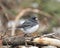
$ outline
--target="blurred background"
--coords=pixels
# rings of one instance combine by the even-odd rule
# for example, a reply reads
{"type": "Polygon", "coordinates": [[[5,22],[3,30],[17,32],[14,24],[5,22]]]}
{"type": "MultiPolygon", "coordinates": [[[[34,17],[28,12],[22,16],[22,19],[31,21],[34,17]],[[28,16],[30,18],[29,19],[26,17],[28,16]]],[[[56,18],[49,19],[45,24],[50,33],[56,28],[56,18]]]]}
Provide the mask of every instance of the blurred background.
{"type": "MultiPolygon", "coordinates": [[[[47,34],[48,33],[54,32],[57,31],[57,27],[59,30],[60,31],[60,0],[0,0],[0,20],[2,20],[2,22],[0,22],[0,32],[2,32],[3,31],[4,32],[4,30],[6,30],[6,23],[11,20],[14,20],[20,11],[21,12],[21,10],[25,9],[25,8],[33,8],[33,9],[38,9],[43,12],[44,15],[41,15],[41,14],[37,15],[39,19],[41,25],[40,28],[38,29],[38,31],[36,32],[37,34],[42,35],[42,34],[47,34]],[[46,13],[49,14],[51,17],[48,16],[47,14],[47,18],[44,13],[46,13]],[[7,19],[6,19],[7,16],[7,19]],[[1,24],[3,24],[1,25],[1,24]],[[37,32],[38,32],[38,33],[37,32]]],[[[22,34],[22,32],[21,31],[18,31],[16,33],[17,36],[18,34],[22,34]]],[[[8,31],[8,32],[11,32],[11,31],[8,31]]],[[[33,35],[36,35],[35,33],[33,35]]],[[[8,33],[7,33],[8,34],[8,33]]],[[[9,33],[10,34],[10,33],[9,33]]],[[[1,34],[0,35],[1,35],[1,34]]]]}

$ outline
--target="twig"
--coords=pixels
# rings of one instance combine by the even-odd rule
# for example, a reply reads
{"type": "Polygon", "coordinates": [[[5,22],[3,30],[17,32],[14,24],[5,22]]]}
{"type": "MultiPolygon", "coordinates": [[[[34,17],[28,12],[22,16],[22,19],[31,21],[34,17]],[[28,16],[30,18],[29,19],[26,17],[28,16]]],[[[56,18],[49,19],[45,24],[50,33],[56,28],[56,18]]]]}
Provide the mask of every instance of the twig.
{"type": "Polygon", "coordinates": [[[56,33],[48,33],[50,34],[45,34],[40,37],[45,37],[52,36],[56,33]]]}
{"type": "Polygon", "coordinates": [[[34,39],[33,42],[40,44],[47,45],[51,45],[55,46],[60,47],[60,40],[52,38],[44,37],[40,37],[42,38],[38,37],[34,39]]]}

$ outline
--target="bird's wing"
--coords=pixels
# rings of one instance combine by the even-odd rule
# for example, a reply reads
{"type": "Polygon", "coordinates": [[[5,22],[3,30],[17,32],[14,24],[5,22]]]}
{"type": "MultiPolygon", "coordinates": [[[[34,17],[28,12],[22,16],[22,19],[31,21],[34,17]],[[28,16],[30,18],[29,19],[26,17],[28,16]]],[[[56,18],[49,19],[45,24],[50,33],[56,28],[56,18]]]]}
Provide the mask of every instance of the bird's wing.
{"type": "Polygon", "coordinates": [[[34,22],[30,21],[26,20],[28,21],[26,21],[21,25],[17,27],[20,28],[31,27],[34,25],[34,22]]]}
{"type": "Polygon", "coordinates": [[[24,22],[21,26],[24,27],[29,27],[33,26],[33,22],[29,21],[24,22]]]}

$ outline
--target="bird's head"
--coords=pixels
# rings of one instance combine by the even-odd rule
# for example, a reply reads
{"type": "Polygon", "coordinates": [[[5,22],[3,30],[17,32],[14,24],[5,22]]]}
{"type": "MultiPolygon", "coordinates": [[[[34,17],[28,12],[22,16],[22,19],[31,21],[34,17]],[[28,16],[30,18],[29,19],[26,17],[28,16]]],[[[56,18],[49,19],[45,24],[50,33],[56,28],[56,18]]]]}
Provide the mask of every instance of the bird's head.
{"type": "Polygon", "coordinates": [[[32,16],[33,21],[34,20],[38,20],[39,19],[35,16],[32,16]]]}
{"type": "Polygon", "coordinates": [[[36,14],[32,14],[30,18],[31,19],[37,21],[38,21],[38,18],[36,14]]]}

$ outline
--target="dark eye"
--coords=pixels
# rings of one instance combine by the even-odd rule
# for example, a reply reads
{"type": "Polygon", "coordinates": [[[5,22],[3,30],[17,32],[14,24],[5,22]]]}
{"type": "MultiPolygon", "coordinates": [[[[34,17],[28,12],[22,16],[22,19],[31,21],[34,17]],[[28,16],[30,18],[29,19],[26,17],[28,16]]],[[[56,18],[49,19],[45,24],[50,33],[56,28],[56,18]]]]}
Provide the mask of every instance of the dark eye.
{"type": "Polygon", "coordinates": [[[31,18],[35,20],[37,18],[35,17],[31,18]]]}

